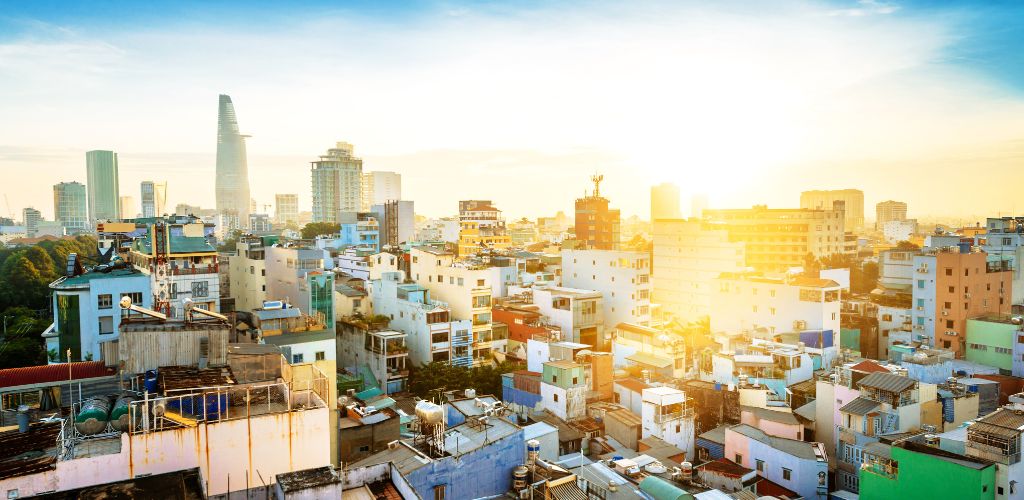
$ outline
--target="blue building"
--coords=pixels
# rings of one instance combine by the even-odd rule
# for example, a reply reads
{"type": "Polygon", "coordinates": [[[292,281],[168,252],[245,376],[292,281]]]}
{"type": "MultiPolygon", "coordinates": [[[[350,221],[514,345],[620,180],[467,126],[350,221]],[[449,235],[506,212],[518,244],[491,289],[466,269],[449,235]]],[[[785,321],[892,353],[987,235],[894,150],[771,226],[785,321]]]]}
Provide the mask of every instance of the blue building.
{"type": "Polygon", "coordinates": [[[153,297],[149,276],[136,270],[118,259],[112,265],[99,266],[77,275],[73,272],[71,276],[63,276],[50,284],[52,296],[53,323],[43,334],[47,349],[51,354],[50,362],[66,362],[67,350],[71,350],[72,361],[89,360],[101,360],[100,343],[117,340],[122,313],[118,304],[122,296],[130,296],[133,304],[151,309],[153,297]],[[55,360],[52,353],[58,353],[55,360]]]}
{"type": "Polygon", "coordinates": [[[390,462],[394,464],[421,498],[465,499],[493,497],[506,494],[511,488],[513,469],[525,463],[526,457],[524,433],[523,429],[503,418],[488,418],[470,417],[463,423],[445,430],[443,453],[439,455],[431,453],[414,439],[403,440],[386,450],[347,466],[349,469],[390,462]]]}

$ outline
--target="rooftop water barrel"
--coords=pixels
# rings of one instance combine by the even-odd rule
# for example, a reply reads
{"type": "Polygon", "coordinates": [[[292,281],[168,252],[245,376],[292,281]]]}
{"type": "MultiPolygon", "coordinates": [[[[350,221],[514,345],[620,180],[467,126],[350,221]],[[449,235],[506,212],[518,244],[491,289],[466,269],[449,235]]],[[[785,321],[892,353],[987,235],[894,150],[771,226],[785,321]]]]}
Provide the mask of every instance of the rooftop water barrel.
{"type": "Polygon", "coordinates": [[[75,417],[75,428],[82,434],[89,435],[96,434],[103,431],[108,423],[111,406],[111,402],[109,398],[105,396],[100,396],[87,399],[83,401],[78,413],[75,417]]]}

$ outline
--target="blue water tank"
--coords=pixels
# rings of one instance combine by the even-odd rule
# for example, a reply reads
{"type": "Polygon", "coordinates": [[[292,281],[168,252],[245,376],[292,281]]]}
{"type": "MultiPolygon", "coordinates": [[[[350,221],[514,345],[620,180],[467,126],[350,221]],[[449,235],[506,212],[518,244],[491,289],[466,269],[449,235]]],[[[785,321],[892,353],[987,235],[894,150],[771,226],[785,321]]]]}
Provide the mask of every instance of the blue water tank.
{"type": "Polygon", "coordinates": [[[150,393],[154,393],[158,392],[157,377],[157,369],[153,369],[145,372],[144,377],[144,387],[146,391],[150,393]]]}
{"type": "Polygon", "coordinates": [[[721,383],[716,382],[714,385],[715,392],[716,391],[720,391],[722,390],[722,386],[721,383]]]}

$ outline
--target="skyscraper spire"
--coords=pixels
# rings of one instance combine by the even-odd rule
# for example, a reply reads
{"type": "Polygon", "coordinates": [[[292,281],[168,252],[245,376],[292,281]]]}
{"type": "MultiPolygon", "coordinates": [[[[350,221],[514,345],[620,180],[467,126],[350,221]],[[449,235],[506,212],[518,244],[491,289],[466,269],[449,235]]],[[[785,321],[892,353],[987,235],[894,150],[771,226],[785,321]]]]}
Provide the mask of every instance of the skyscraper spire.
{"type": "Polygon", "coordinates": [[[232,211],[236,212],[240,220],[247,221],[250,209],[250,191],[245,143],[246,136],[240,134],[234,107],[230,96],[221,94],[219,100],[216,176],[216,207],[219,212],[232,211]]]}

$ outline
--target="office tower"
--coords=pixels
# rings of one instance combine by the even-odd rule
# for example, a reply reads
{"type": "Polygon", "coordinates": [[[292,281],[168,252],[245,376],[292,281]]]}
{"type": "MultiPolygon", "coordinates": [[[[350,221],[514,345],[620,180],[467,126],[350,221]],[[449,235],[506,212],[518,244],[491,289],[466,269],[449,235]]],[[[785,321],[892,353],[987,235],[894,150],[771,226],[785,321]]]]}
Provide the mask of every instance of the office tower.
{"type": "Polygon", "coordinates": [[[401,175],[394,172],[372,171],[374,172],[364,172],[362,176],[361,197],[362,195],[361,207],[361,211],[368,211],[372,206],[384,204],[390,201],[401,199],[401,175]]]}
{"type": "Polygon", "coordinates": [[[600,195],[599,184],[603,179],[603,175],[595,175],[590,178],[594,183],[595,188],[593,193],[575,201],[575,233],[577,241],[586,249],[618,250],[620,242],[620,210],[609,208],[609,200],[600,195]]]}
{"type": "Polygon", "coordinates": [[[218,212],[232,209],[241,220],[246,220],[250,211],[250,192],[245,141],[248,136],[240,134],[236,115],[231,98],[227,95],[219,95],[217,158],[216,169],[216,208],[218,212]]]}
{"type": "Polygon", "coordinates": [[[682,217],[680,208],[679,189],[676,185],[669,183],[662,183],[651,188],[651,221],[659,219],[677,219],[682,217]]]}
{"type": "Polygon", "coordinates": [[[883,230],[886,222],[903,221],[907,220],[907,204],[903,202],[888,200],[876,204],[876,215],[875,230],[883,230]]]}
{"type": "Polygon", "coordinates": [[[845,210],[845,229],[852,232],[863,228],[864,218],[864,195],[862,191],[855,189],[845,189],[841,190],[822,190],[806,191],[801,193],[800,208],[822,210],[833,210],[837,201],[843,202],[845,210]]]}
{"type": "Polygon", "coordinates": [[[119,199],[120,210],[118,218],[123,220],[126,219],[134,219],[137,215],[135,202],[133,197],[129,196],[121,196],[119,199]]]}
{"type": "Polygon", "coordinates": [[[167,183],[165,182],[160,183],[151,181],[143,181],[141,184],[141,217],[153,217],[165,215],[167,183]]]}
{"type": "Polygon", "coordinates": [[[25,227],[26,236],[30,238],[35,237],[39,230],[39,224],[42,219],[41,212],[31,207],[23,208],[23,224],[25,227]]]}
{"type": "Polygon", "coordinates": [[[845,252],[843,211],[831,209],[770,209],[763,205],[756,205],[749,209],[708,209],[703,212],[706,229],[711,227],[727,231],[729,242],[742,242],[745,246],[746,266],[762,272],[785,272],[791,268],[804,266],[809,254],[818,259],[845,252]]]}
{"type": "Polygon", "coordinates": [[[361,201],[362,159],[355,157],[353,153],[353,146],[345,142],[338,142],[335,148],[329,149],[325,155],[321,155],[318,161],[311,162],[311,180],[313,207],[313,222],[341,223],[343,213],[357,213],[360,209],[361,201]]]}
{"type": "Polygon", "coordinates": [[[88,231],[90,227],[89,223],[86,185],[76,182],[62,182],[54,185],[54,209],[55,219],[65,230],[69,234],[73,234],[88,231]]]}
{"type": "Polygon", "coordinates": [[[694,194],[691,198],[691,208],[690,217],[701,218],[703,215],[704,210],[709,209],[709,202],[706,194],[694,194]]]}
{"type": "Polygon", "coordinates": [[[275,204],[276,212],[275,216],[277,224],[297,223],[299,219],[298,198],[298,194],[275,194],[275,204]]]}
{"type": "Polygon", "coordinates": [[[87,161],[87,175],[88,209],[90,222],[101,220],[116,220],[120,217],[118,161],[117,154],[112,151],[94,150],[86,153],[87,161]]]}

